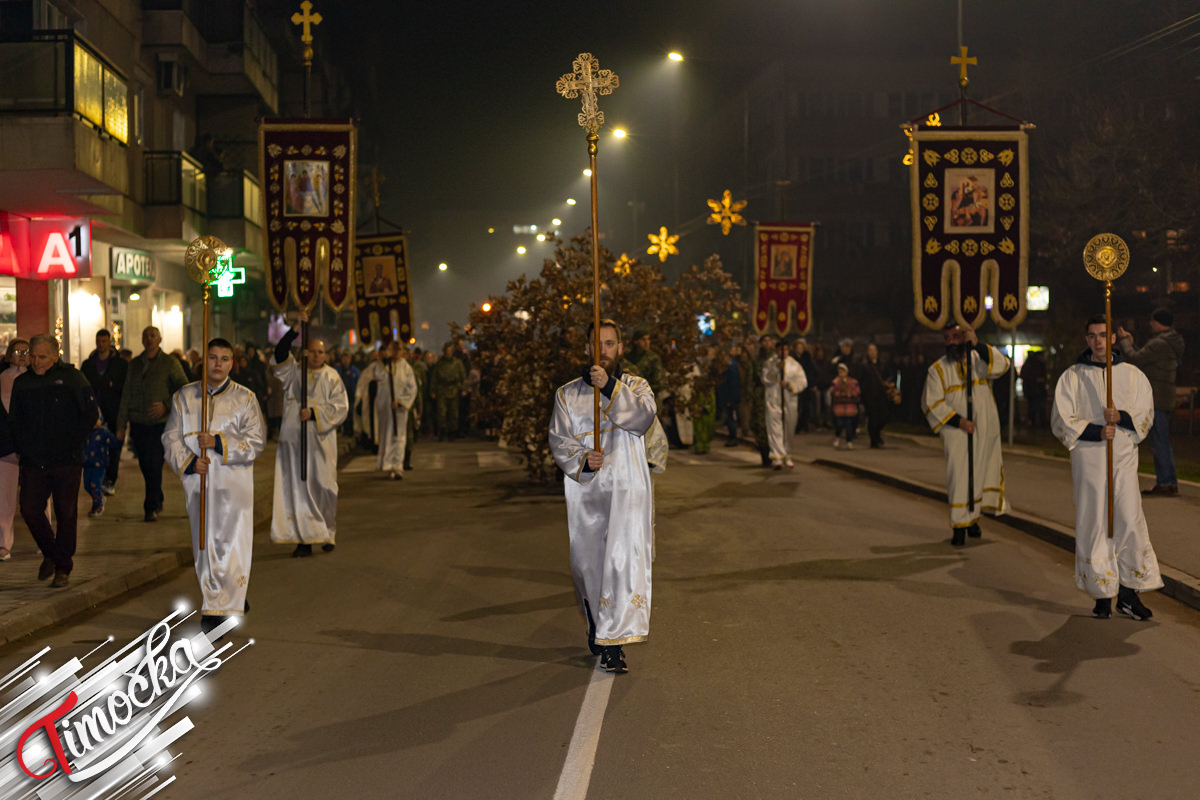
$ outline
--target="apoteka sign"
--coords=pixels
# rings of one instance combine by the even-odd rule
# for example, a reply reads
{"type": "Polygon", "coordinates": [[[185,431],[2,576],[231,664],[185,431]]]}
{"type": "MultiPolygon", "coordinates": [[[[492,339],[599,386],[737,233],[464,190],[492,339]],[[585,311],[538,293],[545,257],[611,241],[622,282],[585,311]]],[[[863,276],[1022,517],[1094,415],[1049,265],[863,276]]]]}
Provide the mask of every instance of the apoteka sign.
{"type": "Polygon", "coordinates": [[[147,798],[176,780],[167,770],[175,757],[167,750],[194,726],[189,717],[175,718],[178,711],[201,695],[199,682],[254,642],[251,640],[234,650],[233,643],[216,643],[238,625],[238,618],[230,617],[210,633],[187,634],[178,629],[192,614],[181,607],[86,673],[82,662],[108,646],[114,638],[80,658],[74,658],[49,673],[42,672],[41,660],[52,648],[46,647],[0,681],[0,689],[7,701],[0,710],[0,797],[98,797],[147,798]]]}
{"type": "Polygon", "coordinates": [[[157,276],[156,267],[152,254],[142,251],[126,248],[112,247],[111,252],[111,271],[113,279],[126,280],[143,283],[153,283],[157,276]]]}

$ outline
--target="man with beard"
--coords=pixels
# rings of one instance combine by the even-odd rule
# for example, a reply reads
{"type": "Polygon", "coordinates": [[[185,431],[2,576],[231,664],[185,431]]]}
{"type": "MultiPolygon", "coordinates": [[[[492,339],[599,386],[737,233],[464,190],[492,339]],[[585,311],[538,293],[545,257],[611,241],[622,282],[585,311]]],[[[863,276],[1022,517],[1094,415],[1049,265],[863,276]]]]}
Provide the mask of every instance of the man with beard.
{"type": "MultiPolygon", "coordinates": [[[[272,369],[285,388],[285,406],[276,456],[271,541],[275,543],[296,543],[293,557],[311,557],[313,544],[321,544],[324,551],[329,552],[335,548],[338,493],[337,468],[338,454],[337,433],[348,412],[349,404],[343,380],[333,368],[327,365],[324,340],[314,337],[308,341],[306,350],[307,368],[306,407],[300,407],[300,389],[304,372],[289,351],[300,332],[293,327],[275,347],[272,369]],[[305,481],[300,478],[301,451],[300,446],[302,432],[307,436],[305,481]]],[[[308,323],[308,313],[301,311],[299,324],[308,323]]]]}
{"type": "Polygon", "coordinates": [[[1007,513],[1009,506],[1005,491],[1001,453],[999,418],[989,382],[1009,370],[1009,359],[998,349],[978,342],[974,328],[963,329],[953,322],[943,331],[947,354],[931,365],[927,371],[922,406],[931,428],[941,437],[946,459],[947,489],[954,546],[964,546],[966,536],[981,536],[978,520],[981,510],[996,515],[1007,513]]]}
{"type": "Polygon", "coordinates": [[[1118,611],[1138,621],[1153,616],[1138,598],[1138,592],[1157,590],[1164,585],[1143,512],[1138,479],[1138,445],[1156,423],[1153,389],[1145,374],[1114,352],[1112,358],[1112,405],[1106,405],[1105,355],[1113,340],[1106,341],[1106,318],[1101,315],[1090,318],[1085,327],[1087,348],[1057,382],[1051,420],[1053,432],[1070,451],[1076,513],[1075,578],[1077,587],[1095,598],[1093,613],[1098,618],[1110,618],[1114,593],[1118,611]],[[1107,502],[1108,484],[1108,446],[1112,446],[1113,537],[1108,536],[1107,502]]]}
{"type": "MultiPolygon", "coordinates": [[[[651,606],[651,570],[653,558],[652,492],[646,438],[656,420],[657,407],[648,381],[621,371],[621,335],[615,321],[601,320],[599,334],[599,354],[581,376],[558,388],[548,438],[556,463],[565,475],[564,490],[567,505],[571,566],[579,605],[588,625],[589,648],[601,657],[601,669],[618,674],[628,671],[623,651],[624,644],[643,641],[648,637],[651,606]],[[599,442],[595,441],[594,387],[601,388],[599,442]]],[[[585,353],[593,356],[593,331],[589,329],[585,353]]]]}

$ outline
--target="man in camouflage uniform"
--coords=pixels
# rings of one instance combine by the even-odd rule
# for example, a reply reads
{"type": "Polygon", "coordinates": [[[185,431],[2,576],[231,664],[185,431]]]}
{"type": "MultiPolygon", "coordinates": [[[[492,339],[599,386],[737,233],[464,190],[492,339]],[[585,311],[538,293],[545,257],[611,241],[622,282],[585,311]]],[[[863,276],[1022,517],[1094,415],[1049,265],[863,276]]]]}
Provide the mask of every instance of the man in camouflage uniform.
{"type": "Polygon", "coordinates": [[[419,350],[411,354],[405,346],[401,351],[401,357],[409,361],[417,382],[417,394],[407,417],[407,429],[406,446],[403,463],[404,470],[408,471],[412,470],[412,451],[419,432],[424,409],[425,386],[428,379],[427,371],[419,350]]]}
{"type": "Polygon", "coordinates": [[[457,438],[459,427],[459,401],[465,390],[467,377],[462,361],[454,353],[454,344],[449,342],[444,345],[443,355],[432,367],[430,398],[436,402],[438,441],[445,441],[457,438]]]}
{"type": "Polygon", "coordinates": [[[760,453],[763,467],[771,467],[766,426],[765,388],[762,378],[762,366],[772,353],[774,338],[765,336],[757,342],[751,335],[745,342],[744,372],[741,376],[743,391],[743,398],[748,400],[745,419],[751,430],[755,444],[760,453]]]}

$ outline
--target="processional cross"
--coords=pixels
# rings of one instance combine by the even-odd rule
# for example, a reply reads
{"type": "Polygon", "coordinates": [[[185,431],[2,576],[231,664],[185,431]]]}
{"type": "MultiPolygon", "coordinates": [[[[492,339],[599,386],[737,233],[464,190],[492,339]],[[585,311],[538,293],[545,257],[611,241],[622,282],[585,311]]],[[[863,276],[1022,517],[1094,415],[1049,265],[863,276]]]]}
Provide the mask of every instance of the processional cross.
{"type": "Polygon", "coordinates": [[[965,88],[969,82],[967,71],[969,66],[977,65],[979,60],[975,57],[968,57],[968,46],[960,46],[960,56],[951,57],[950,63],[959,65],[960,69],[959,83],[961,87],[965,88]]]}
{"type": "Polygon", "coordinates": [[[314,40],[311,31],[311,26],[320,24],[324,18],[318,13],[310,13],[314,4],[308,0],[304,0],[300,6],[302,11],[294,13],[291,18],[293,25],[302,26],[301,42],[305,45],[304,59],[310,64],[313,56],[312,44],[314,40]]]}

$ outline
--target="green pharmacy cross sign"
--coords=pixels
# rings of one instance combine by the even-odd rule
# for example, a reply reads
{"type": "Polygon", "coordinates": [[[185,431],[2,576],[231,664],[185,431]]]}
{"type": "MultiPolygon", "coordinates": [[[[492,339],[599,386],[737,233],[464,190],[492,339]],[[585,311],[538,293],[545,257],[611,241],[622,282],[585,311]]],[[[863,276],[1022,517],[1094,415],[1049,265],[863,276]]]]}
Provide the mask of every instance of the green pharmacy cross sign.
{"type": "Polygon", "coordinates": [[[210,280],[209,284],[217,286],[217,297],[232,297],[234,293],[234,285],[246,283],[245,268],[233,267],[233,255],[231,251],[227,252],[218,257],[217,264],[209,273],[210,280]]]}

